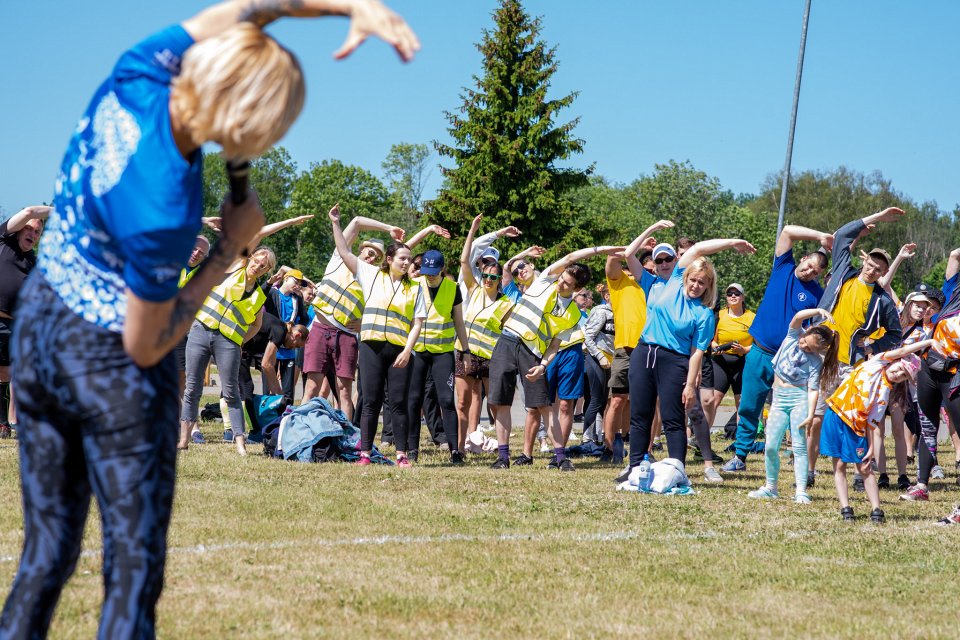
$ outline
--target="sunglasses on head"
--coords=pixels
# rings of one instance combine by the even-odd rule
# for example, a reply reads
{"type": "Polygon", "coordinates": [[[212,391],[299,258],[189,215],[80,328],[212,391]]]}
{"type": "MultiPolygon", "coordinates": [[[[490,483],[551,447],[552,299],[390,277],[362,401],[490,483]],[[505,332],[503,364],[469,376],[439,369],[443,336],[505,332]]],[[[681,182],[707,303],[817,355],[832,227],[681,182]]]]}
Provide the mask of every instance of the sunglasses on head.
{"type": "Polygon", "coordinates": [[[655,264],[659,265],[662,264],[672,262],[674,259],[674,257],[665,257],[663,258],[658,258],[654,259],[655,264]]]}
{"type": "Polygon", "coordinates": [[[494,273],[483,273],[480,277],[484,280],[495,281],[499,280],[500,278],[501,277],[494,273]]]}

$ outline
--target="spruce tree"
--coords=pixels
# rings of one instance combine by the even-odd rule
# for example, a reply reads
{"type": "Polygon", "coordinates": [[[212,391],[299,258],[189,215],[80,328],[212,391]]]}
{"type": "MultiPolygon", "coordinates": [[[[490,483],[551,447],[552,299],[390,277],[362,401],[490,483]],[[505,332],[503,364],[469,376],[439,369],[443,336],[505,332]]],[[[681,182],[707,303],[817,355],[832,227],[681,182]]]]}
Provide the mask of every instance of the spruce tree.
{"type": "Polygon", "coordinates": [[[550,48],[540,39],[541,19],[529,17],[518,0],[503,0],[493,15],[495,29],[484,29],[482,41],[476,46],[483,56],[483,74],[474,77],[475,89],[463,88],[462,105],[456,112],[445,112],[453,144],[434,143],[439,155],[453,160],[453,167],[441,167],[445,182],[430,209],[431,220],[450,229],[456,239],[464,236],[473,217],[482,213],[486,217],[482,232],[514,224],[525,234],[510,246],[501,244],[501,249],[512,251],[536,242],[552,249],[551,255],[572,249],[589,235],[589,230],[579,228],[568,197],[570,190],[587,184],[592,167],[583,170],[563,167],[557,164],[583,152],[584,141],[573,134],[579,118],[558,125],[557,116],[576,99],[576,92],[554,100],[547,96],[551,78],[557,69],[556,48],[550,48]]]}

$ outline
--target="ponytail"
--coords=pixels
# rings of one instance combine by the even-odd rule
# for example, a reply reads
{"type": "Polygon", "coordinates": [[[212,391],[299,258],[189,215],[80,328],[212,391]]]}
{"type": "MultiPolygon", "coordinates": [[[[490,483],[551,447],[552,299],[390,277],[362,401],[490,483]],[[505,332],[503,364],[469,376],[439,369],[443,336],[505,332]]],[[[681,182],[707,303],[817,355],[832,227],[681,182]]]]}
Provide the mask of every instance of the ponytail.
{"type": "Polygon", "coordinates": [[[837,333],[831,329],[823,325],[816,325],[807,330],[807,334],[816,335],[821,343],[828,345],[827,350],[824,356],[820,379],[820,391],[823,393],[834,385],[838,376],[839,364],[838,354],[839,350],[839,338],[837,333]]]}

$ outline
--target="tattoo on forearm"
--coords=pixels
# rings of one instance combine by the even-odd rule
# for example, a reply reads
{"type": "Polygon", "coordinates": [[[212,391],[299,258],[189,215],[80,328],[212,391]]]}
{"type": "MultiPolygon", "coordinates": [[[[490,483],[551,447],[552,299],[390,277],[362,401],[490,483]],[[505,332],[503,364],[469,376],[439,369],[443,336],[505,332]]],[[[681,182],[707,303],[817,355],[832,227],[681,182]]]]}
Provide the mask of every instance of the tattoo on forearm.
{"type": "Polygon", "coordinates": [[[305,2],[301,0],[251,0],[247,6],[242,10],[239,17],[241,21],[251,22],[261,28],[273,22],[282,17],[291,15],[296,12],[304,9],[305,2]]]}

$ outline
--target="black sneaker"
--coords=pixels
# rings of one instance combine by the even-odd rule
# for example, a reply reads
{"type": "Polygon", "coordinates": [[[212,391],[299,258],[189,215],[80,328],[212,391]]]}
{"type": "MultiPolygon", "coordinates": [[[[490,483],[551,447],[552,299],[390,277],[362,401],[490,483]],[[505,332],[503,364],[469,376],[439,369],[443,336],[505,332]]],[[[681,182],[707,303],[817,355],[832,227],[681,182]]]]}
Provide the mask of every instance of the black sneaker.
{"type": "Polygon", "coordinates": [[[714,452],[712,459],[713,463],[718,465],[722,465],[724,462],[724,458],[715,453],[714,452]]]}
{"type": "Polygon", "coordinates": [[[524,454],[522,454],[513,460],[513,466],[524,466],[533,465],[534,459],[524,454]]]}
{"type": "Polygon", "coordinates": [[[499,458],[491,465],[490,469],[502,470],[509,469],[510,465],[509,459],[503,458],[499,458]]]}
{"type": "Polygon", "coordinates": [[[450,460],[451,464],[457,466],[465,464],[465,459],[463,453],[457,450],[453,450],[450,455],[450,460]]]}
{"type": "Polygon", "coordinates": [[[418,462],[419,452],[420,451],[415,449],[407,452],[407,458],[412,462],[418,462]]]}
{"type": "Polygon", "coordinates": [[[848,506],[848,507],[841,508],[840,513],[842,519],[847,522],[851,522],[855,520],[854,512],[852,508],[848,506]]]}
{"type": "Polygon", "coordinates": [[[897,485],[897,489],[900,491],[907,491],[912,485],[911,481],[906,474],[902,474],[898,476],[897,485]]]}
{"type": "Polygon", "coordinates": [[[604,448],[603,452],[599,459],[600,463],[608,464],[613,462],[613,451],[609,449],[604,448]]]}
{"type": "Polygon", "coordinates": [[[584,420],[584,416],[581,412],[581,414],[574,414],[574,415],[573,419],[575,423],[582,423],[584,420]]]}
{"type": "Polygon", "coordinates": [[[862,478],[854,478],[853,489],[856,492],[864,492],[865,490],[864,482],[862,478]]]}
{"type": "Polygon", "coordinates": [[[619,484],[628,480],[631,472],[633,468],[628,464],[620,474],[615,478],[615,483],[619,484]]]}
{"type": "MultiPolygon", "coordinates": [[[[560,465],[557,461],[556,455],[550,457],[547,467],[549,469],[559,469],[560,465]]],[[[515,464],[518,464],[515,460],[515,464]]]]}
{"type": "Polygon", "coordinates": [[[815,477],[813,473],[808,473],[808,475],[806,485],[807,488],[813,488],[815,484],[815,477]]]}
{"type": "Polygon", "coordinates": [[[559,464],[559,470],[562,472],[572,472],[576,470],[572,462],[569,458],[564,458],[559,464]]]}
{"type": "Polygon", "coordinates": [[[885,519],[885,515],[882,509],[877,508],[872,510],[870,517],[871,521],[876,524],[880,524],[884,523],[885,519]]]}
{"type": "Polygon", "coordinates": [[[878,489],[890,489],[890,480],[888,474],[884,473],[880,473],[878,477],[878,489]]]}

